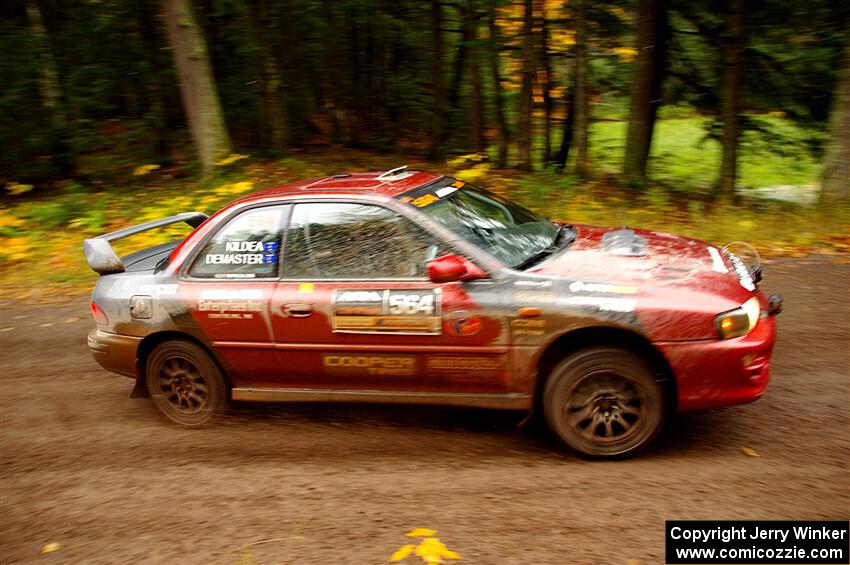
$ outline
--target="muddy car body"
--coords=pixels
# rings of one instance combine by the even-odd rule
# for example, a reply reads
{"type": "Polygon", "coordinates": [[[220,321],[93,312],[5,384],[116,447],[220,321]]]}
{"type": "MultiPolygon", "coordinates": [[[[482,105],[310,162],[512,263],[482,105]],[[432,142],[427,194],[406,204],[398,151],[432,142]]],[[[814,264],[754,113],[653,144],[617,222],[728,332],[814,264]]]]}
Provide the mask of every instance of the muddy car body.
{"type": "Polygon", "coordinates": [[[91,300],[97,326],[87,340],[94,357],[105,369],[137,379],[134,395],[149,396],[170,419],[188,425],[204,424],[229,401],[348,401],[473,406],[542,412],[555,435],[571,447],[590,456],[623,456],[647,446],[670,411],[688,411],[751,402],[762,395],[768,384],[779,297],[766,298],[756,287],[760,272],[726,251],[703,242],[655,232],[553,223],[481,188],[432,173],[396,170],[385,173],[340,175],[294,183],[249,195],[209,217],[191,212],[85,241],[88,263],[101,274],[91,300]],[[179,220],[197,227],[185,240],[151,248],[118,259],[109,241],[179,220]]]}

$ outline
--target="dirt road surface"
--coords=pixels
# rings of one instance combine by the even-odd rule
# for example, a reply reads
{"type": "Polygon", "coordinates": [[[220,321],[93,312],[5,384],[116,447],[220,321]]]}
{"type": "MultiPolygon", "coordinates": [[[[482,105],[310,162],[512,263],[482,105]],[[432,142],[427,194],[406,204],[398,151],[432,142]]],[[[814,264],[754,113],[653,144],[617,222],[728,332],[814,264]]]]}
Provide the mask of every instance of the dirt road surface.
{"type": "Polygon", "coordinates": [[[437,529],[441,540],[464,557],[460,564],[614,564],[663,562],[663,527],[666,519],[849,519],[850,456],[848,266],[823,257],[778,261],[768,266],[765,289],[784,293],[787,308],[780,318],[773,382],[765,398],[755,404],[677,418],[655,447],[637,459],[619,462],[588,462],[563,451],[539,429],[516,429],[517,416],[497,412],[362,406],[240,406],[221,425],[201,430],[184,430],[164,420],[147,399],[130,399],[131,380],[101,371],[88,354],[85,337],[91,325],[86,297],[58,306],[7,304],[2,308],[0,392],[1,469],[0,559],[1,563],[372,564],[385,562],[393,551],[408,541],[403,534],[414,526],[437,529]],[[40,556],[41,547],[58,542],[59,550],[40,556]]]}

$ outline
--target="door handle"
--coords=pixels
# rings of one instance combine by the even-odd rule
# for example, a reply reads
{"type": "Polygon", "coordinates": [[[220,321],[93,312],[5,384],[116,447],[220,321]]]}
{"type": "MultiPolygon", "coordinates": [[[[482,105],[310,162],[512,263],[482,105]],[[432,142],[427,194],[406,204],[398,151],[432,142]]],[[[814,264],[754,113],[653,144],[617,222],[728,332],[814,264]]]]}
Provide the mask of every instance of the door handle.
{"type": "Polygon", "coordinates": [[[281,304],[281,312],[284,317],[308,317],[312,312],[313,308],[312,304],[299,303],[281,304]]]}

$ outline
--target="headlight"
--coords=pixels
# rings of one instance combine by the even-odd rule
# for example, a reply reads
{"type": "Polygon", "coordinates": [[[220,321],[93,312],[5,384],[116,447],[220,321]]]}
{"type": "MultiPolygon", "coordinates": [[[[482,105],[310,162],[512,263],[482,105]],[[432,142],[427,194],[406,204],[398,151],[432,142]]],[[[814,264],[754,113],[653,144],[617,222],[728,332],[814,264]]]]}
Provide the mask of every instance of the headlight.
{"type": "Polygon", "coordinates": [[[754,328],[758,321],[760,314],[760,303],[758,297],[752,297],[744,303],[741,307],[719,315],[715,318],[715,325],[722,339],[729,339],[746,335],[754,328]]]}

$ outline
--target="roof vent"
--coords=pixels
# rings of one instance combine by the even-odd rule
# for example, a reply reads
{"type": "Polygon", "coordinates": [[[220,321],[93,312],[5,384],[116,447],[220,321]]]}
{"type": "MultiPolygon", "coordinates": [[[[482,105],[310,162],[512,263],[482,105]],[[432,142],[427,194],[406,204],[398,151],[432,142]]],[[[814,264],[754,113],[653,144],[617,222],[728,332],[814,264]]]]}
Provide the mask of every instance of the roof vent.
{"type": "Polygon", "coordinates": [[[398,180],[412,176],[413,172],[406,172],[407,164],[399,167],[389,170],[377,176],[377,180],[398,180]]]}

